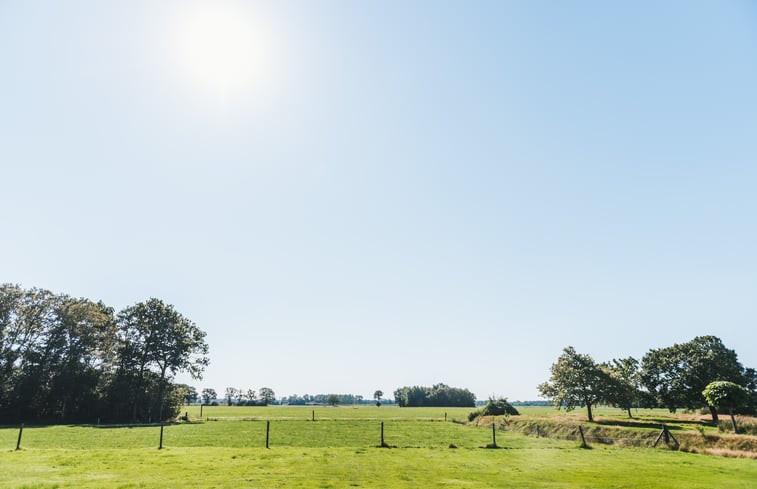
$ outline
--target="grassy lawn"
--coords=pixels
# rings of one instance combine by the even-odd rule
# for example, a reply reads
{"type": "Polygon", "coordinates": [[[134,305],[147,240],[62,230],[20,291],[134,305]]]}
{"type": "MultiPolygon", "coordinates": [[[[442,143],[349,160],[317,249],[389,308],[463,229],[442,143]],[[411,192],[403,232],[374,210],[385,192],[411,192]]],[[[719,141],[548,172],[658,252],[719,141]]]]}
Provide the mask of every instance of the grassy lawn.
{"type": "MultiPolygon", "coordinates": [[[[491,441],[491,430],[442,421],[445,409],[415,410],[384,407],[316,408],[316,422],[306,420],[311,408],[281,407],[257,408],[223,408],[229,412],[245,409],[246,420],[234,415],[224,420],[220,406],[218,421],[184,423],[165,426],[164,450],[157,450],[159,428],[152,426],[130,427],[62,426],[27,427],[24,431],[21,451],[14,451],[18,428],[0,428],[0,488],[187,488],[292,487],[343,488],[358,487],[414,488],[420,487],[595,488],[753,488],[757,479],[757,461],[645,448],[623,448],[598,445],[589,450],[579,449],[576,442],[520,435],[512,432],[497,432],[498,450],[480,448],[491,441]],[[386,442],[398,448],[379,449],[380,421],[384,421],[386,442]],[[265,417],[271,419],[270,449],[265,449],[265,417]]],[[[463,411],[454,413],[462,419],[463,411]]]]}
{"type": "MultiPolygon", "coordinates": [[[[425,419],[443,420],[446,412],[449,419],[467,420],[467,415],[475,408],[400,408],[395,405],[385,405],[378,407],[369,405],[351,406],[276,406],[254,407],[242,406],[204,406],[202,412],[202,418],[243,418],[272,419],[300,419],[307,420],[311,419],[314,411],[316,420],[325,419],[425,419]]],[[[190,418],[199,417],[200,407],[196,405],[182,407],[182,414],[188,411],[190,418]]]]}

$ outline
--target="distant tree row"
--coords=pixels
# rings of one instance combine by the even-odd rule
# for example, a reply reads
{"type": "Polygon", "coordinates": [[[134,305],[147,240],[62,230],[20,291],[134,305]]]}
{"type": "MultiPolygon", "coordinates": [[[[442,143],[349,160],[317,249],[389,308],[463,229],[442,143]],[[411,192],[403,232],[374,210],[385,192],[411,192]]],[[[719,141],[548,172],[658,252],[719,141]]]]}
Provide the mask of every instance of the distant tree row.
{"type": "Polygon", "coordinates": [[[362,403],[364,399],[362,395],[346,394],[320,394],[312,395],[306,394],[301,396],[294,393],[293,395],[281,398],[282,404],[297,405],[324,404],[336,405],[338,404],[347,405],[358,404],[362,403]]]}
{"type": "Polygon", "coordinates": [[[723,381],[735,384],[744,390],[744,406],[757,406],[757,373],[754,369],[743,367],[734,351],[725,347],[720,338],[713,336],[700,336],[688,342],[658,349],[652,349],[639,361],[631,357],[597,363],[588,355],[579,353],[572,347],[567,347],[552,367],[550,380],[538,386],[541,395],[552,399],[558,408],[563,407],[570,411],[579,406],[586,406],[589,420],[593,420],[592,408],[599,404],[613,405],[626,410],[630,418],[632,406],[663,407],[673,412],[680,408],[691,409],[709,408],[713,421],[718,421],[717,404],[706,399],[705,390],[712,382],[723,381]]]}
{"type": "Polygon", "coordinates": [[[443,383],[439,383],[431,387],[415,386],[407,386],[396,389],[394,393],[395,401],[400,407],[471,407],[475,406],[475,395],[467,389],[451,387],[443,383]]]}
{"type": "MultiPolygon", "coordinates": [[[[271,388],[265,387],[261,387],[258,392],[251,389],[239,389],[232,387],[226,387],[224,398],[228,406],[237,405],[256,406],[260,405],[267,406],[275,401],[275,393],[271,388]]],[[[210,404],[210,399],[209,398],[205,404],[210,404]]],[[[215,394],[215,390],[211,392],[215,394]]]]}
{"type": "Polygon", "coordinates": [[[56,420],[69,422],[102,420],[147,421],[175,416],[188,392],[171,382],[177,372],[186,372],[198,379],[208,362],[205,335],[196,325],[159,299],[149,299],[118,312],[102,303],[35,288],[25,290],[15,284],[0,285],[0,419],[5,421],[56,420]]]}

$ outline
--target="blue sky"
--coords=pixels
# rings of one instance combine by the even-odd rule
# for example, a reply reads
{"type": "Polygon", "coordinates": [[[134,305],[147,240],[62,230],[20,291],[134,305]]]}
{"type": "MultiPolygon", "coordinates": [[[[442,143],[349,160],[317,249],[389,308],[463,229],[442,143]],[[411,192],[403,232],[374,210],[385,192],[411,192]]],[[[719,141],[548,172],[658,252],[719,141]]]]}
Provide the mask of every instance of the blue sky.
{"type": "Polygon", "coordinates": [[[757,367],[754,327],[757,316],[757,195],[757,9],[752,2],[190,2],[25,2],[0,0],[0,166],[2,173],[0,280],[98,299],[119,309],[152,296],[168,301],[207,332],[212,363],[198,387],[272,388],[280,395],[342,391],[370,396],[374,390],[440,382],[467,387],[481,398],[494,394],[531,400],[563,347],[569,345],[600,360],[633,355],[705,334],[719,335],[747,366],[757,367]]]}

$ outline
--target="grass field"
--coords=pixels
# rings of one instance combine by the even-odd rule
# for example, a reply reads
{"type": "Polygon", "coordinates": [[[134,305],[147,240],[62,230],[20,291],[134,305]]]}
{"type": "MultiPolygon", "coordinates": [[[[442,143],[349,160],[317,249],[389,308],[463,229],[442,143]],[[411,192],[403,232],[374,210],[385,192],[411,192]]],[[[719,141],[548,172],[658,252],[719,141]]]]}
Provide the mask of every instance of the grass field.
{"type": "MultiPolygon", "coordinates": [[[[481,448],[491,442],[491,430],[443,421],[445,411],[449,418],[465,418],[470,409],[401,409],[394,407],[362,407],[316,408],[316,422],[309,421],[313,408],[273,407],[261,408],[219,407],[207,414],[211,420],[166,425],[163,450],[157,450],[159,428],[154,426],[126,427],[68,426],[26,427],[20,452],[14,450],[18,428],[0,428],[0,488],[165,488],[314,487],[318,488],[391,487],[624,488],[754,488],[757,480],[757,460],[718,457],[648,448],[622,448],[598,445],[590,450],[581,449],[572,441],[526,436],[511,432],[497,432],[498,450],[481,448]],[[378,448],[381,420],[385,426],[385,439],[394,449],[378,448]],[[270,449],[264,448],[266,420],[271,420],[270,449]]],[[[535,418],[556,415],[551,410],[529,413],[535,418]]]]}

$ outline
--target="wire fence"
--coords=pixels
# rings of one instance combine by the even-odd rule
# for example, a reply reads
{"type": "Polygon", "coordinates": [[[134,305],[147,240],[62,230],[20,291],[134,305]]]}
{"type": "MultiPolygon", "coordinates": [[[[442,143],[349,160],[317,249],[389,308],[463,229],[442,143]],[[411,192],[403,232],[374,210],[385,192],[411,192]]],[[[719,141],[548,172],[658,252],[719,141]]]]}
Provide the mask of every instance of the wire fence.
{"type": "MultiPolygon", "coordinates": [[[[461,420],[425,419],[377,419],[368,418],[276,419],[244,418],[236,419],[207,417],[201,420],[188,418],[184,421],[164,424],[61,425],[20,426],[0,428],[0,447],[41,449],[48,448],[74,449],[162,447],[166,445],[174,447],[201,447],[205,446],[238,447],[387,447],[410,448],[416,447],[447,448],[528,448],[521,435],[544,439],[542,445],[549,446],[548,440],[569,441],[585,447],[597,444],[622,446],[680,448],[682,436],[689,447],[691,434],[674,433],[664,425],[653,428],[630,430],[599,425],[585,425],[527,422],[516,423],[500,420],[495,424],[481,426],[477,430],[461,420]]],[[[710,435],[710,442],[717,441],[717,436],[710,435]]]]}

